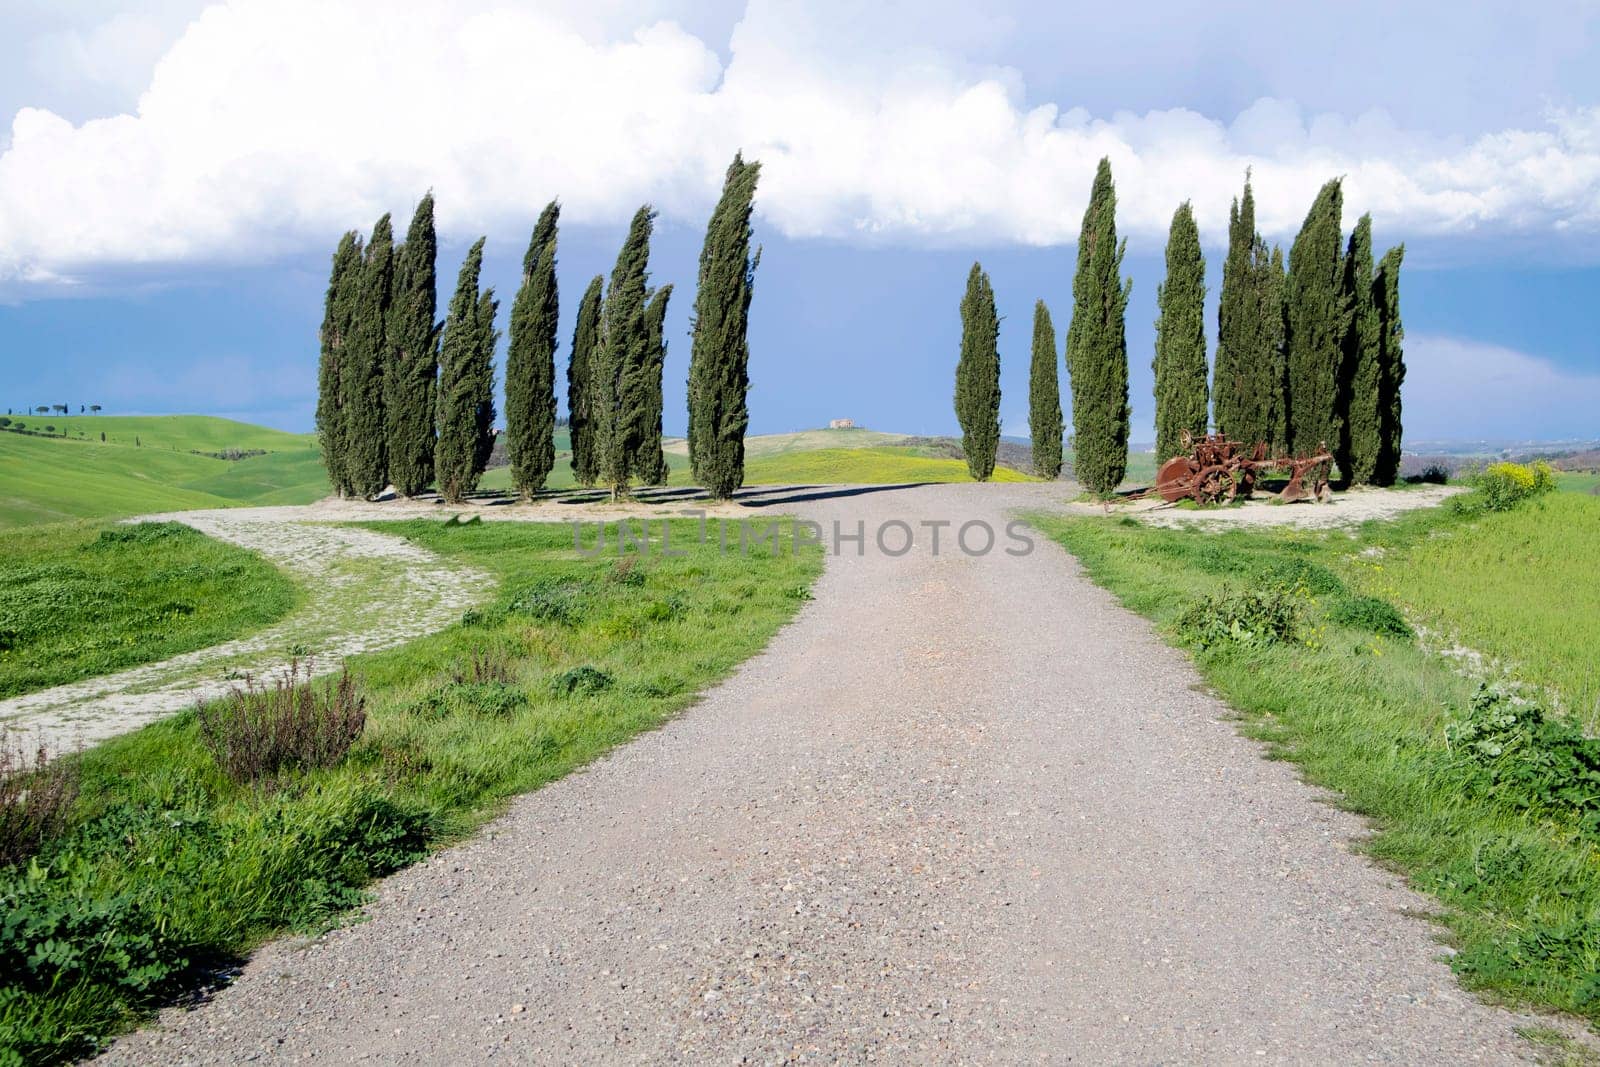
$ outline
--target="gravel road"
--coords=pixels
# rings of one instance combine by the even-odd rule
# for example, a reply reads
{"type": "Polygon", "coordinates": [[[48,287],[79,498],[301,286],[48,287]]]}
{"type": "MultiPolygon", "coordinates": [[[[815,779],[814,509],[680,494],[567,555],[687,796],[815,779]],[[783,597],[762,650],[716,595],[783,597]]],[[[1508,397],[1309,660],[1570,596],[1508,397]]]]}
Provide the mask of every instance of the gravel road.
{"type": "Polygon", "coordinates": [[[832,557],[812,604],[758,656],[686,714],[584,770],[520,799],[481,836],[383,882],[365,923],[261,950],[235,982],[195,1010],[174,1009],[107,1052],[109,1063],[362,1062],[394,1063],[941,1062],[979,1063],[1508,1062],[1532,1054],[1513,1028],[1534,1021],[1482,1003],[1455,984],[1418,896],[1350,850],[1363,828],[1238,734],[1186,661],[1085,578],[1067,554],[1035,535],[1030,555],[1005,555],[1006,508],[1060,500],[1061,487],[987,485],[868,491],[825,499],[773,496],[783,509],[868,530],[866,553],[832,557]],[[975,559],[944,543],[891,558],[871,544],[881,522],[975,519],[1001,532],[998,550],[975,559]]]}

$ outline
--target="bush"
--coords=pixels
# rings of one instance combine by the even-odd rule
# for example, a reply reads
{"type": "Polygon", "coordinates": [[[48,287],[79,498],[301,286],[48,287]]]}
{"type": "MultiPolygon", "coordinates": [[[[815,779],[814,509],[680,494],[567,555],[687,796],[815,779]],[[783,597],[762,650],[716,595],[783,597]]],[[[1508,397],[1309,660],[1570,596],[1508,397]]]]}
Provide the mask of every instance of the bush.
{"type": "Polygon", "coordinates": [[[1309,595],[1303,586],[1291,587],[1277,585],[1243,591],[1226,588],[1220,593],[1202,598],[1190,607],[1177,621],[1179,632],[1188,643],[1202,649],[1231,644],[1249,647],[1262,647],[1298,639],[1309,595]]]}
{"type": "Polygon", "coordinates": [[[1467,711],[1445,727],[1448,746],[1482,774],[1486,793],[1536,814],[1570,819],[1588,836],[1600,836],[1600,740],[1589,738],[1569,719],[1548,716],[1538,704],[1499,688],[1481,686],[1467,711]]]}
{"type": "Polygon", "coordinates": [[[1508,462],[1493,463],[1471,477],[1471,483],[1477,491],[1476,499],[1466,506],[1474,506],[1489,511],[1503,511],[1511,509],[1524,500],[1555,489],[1554,469],[1542,459],[1526,465],[1508,462]]]}
{"type": "Polygon", "coordinates": [[[242,783],[273,777],[280,772],[333,767],[342,761],[365,727],[365,698],[358,691],[347,668],[335,684],[320,691],[312,683],[313,666],[293,660],[289,672],[268,688],[247,677],[243,687],[235,687],[229,695],[196,710],[202,739],[223,772],[233,781],[242,783]]]}
{"type": "Polygon", "coordinates": [[[539,620],[567,625],[576,625],[588,614],[591,606],[585,584],[578,581],[545,579],[528,584],[514,591],[509,599],[508,608],[510,612],[539,620]]]}
{"type": "Polygon", "coordinates": [[[1263,584],[1270,584],[1289,589],[1300,587],[1313,596],[1329,596],[1344,593],[1344,585],[1340,578],[1325,566],[1300,557],[1291,557],[1272,561],[1262,568],[1260,575],[1263,584]]]}
{"type": "Polygon", "coordinates": [[[1364,596],[1342,596],[1331,602],[1324,613],[1329,622],[1383,636],[1406,640],[1414,640],[1415,632],[1400,612],[1391,604],[1380,598],[1364,596]]]}
{"type": "Polygon", "coordinates": [[[1405,482],[1409,484],[1447,484],[1450,477],[1450,469],[1442,463],[1434,462],[1424,466],[1417,473],[1406,476],[1405,482]]]}
{"type": "Polygon", "coordinates": [[[0,869],[18,864],[32,856],[48,841],[63,830],[79,793],[79,777],[75,762],[49,762],[45,746],[40,744],[31,758],[24,747],[0,729],[0,869]]]}
{"type": "Polygon", "coordinates": [[[609,689],[613,683],[613,678],[609,673],[586,664],[568,670],[554,677],[551,683],[552,689],[560,695],[590,694],[609,689]]]}

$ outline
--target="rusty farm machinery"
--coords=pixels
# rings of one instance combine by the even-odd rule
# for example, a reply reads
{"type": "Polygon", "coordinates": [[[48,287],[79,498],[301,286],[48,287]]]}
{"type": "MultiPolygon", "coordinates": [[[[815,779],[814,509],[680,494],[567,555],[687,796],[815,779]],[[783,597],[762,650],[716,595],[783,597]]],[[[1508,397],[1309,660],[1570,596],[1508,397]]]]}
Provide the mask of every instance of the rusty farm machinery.
{"type": "Polygon", "coordinates": [[[1158,470],[1154,487],[1139,496],[1155,494],[1171,504],[1187,498],[1201,504],[1227,504],[1241,496],[1249,498],[1262,476],[1288,472],[1288,483],[1276,494],[1278,499],[1288,502],[1310,499],[1325,502],[1331,499],[1329,477],[1334,456],[1324,446],[1311,456],[1267,458],[1267,444],[1258,442],[1247,453],[1245,444],[1232,440],[1224,434],[1210,434],[1197,438],[1185,431],[1183,441],[1187,452],[1168,459],[1158,470]]]}

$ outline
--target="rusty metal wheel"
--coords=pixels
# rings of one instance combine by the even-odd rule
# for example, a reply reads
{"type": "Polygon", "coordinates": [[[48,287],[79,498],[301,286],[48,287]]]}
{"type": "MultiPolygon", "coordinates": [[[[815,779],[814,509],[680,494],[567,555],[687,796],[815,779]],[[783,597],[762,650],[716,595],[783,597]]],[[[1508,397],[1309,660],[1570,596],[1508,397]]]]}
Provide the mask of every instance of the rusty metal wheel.
{"type": "Polygon", "coordinates": [[[1156,492],[1167,502],[1174,502],[1193,496],[1194,476],[1198,468],[1189,456],[1175,456],[1163,463],[1157,473],[1155,484],[1156,492]]]}
{"type": "Polygon", "coordinates": [[[1231,500],[1237,489],[1231,474],[1225,466],[1213,465],[1202,470],[1196,478],[1193,496],[1196,501],[1202,504],[1214,504],[1231,500]]]}

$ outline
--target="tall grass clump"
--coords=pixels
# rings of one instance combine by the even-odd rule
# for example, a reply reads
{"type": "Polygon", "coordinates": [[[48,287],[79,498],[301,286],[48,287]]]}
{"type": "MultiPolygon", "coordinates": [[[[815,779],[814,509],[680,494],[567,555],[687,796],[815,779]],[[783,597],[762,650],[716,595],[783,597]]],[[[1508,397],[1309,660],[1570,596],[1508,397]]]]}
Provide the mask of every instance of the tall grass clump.
{"type": "Polygon", "coordinates": [[[366,723],[366,702],[346,668],[331,687],[319,687],[312,682],[313,663],[293,660],[288,672],[267,686],[248,678],[224,697],[196,709],[201,738],[223,772],[236,784],[273,778],[281,772],[321,769],[339,765],[361,735],[366,723]]]}
{"type": "Polygon", "coordinates": [[[40,743],[31,755],[27,747],[0,728],[0,868],[23,862],[35,854],[46,841],[56,836],[65,826],[80,789],[76,765],[71,762],[49,762],[46,747],[40,743]]]}

